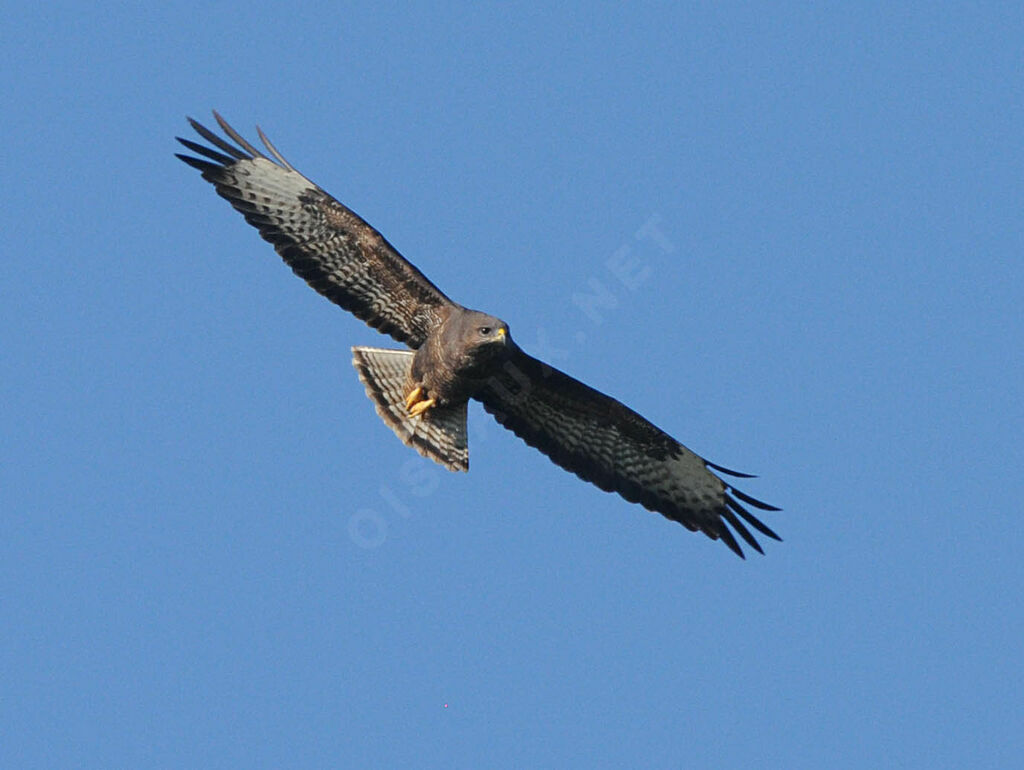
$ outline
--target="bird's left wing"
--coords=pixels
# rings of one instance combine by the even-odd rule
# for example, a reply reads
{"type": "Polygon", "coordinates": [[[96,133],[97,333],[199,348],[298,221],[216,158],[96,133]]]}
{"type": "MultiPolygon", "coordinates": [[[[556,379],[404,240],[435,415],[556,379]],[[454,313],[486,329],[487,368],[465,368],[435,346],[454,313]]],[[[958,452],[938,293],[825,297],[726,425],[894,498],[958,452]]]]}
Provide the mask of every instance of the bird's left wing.
{"type": "Polygon", "coordinates": [[[293,168],[258,129],[259,135],[272,159],[245,140],[215,112],[214,117],[234,145],[190,118],[190,124],[212,147],[178,137],[178,141],[200,157],[181,154],[176,156],[201,172],[203,177],[273,245],[287,264],[315,290],[375,328],[417,349],[451,309],[454,304],[365,221],[293,168]]]}
{"type": "Polygon", "coordinates": [[[707,462],[622,403],[533,358],[516,348],[499,376],[494,377],[475,396],[498,422],[562,467],[606,491],[613,491],[691,529],[721,540],[742,558],[743,553],[729,526],[756,551],[764,553],[744,522],[768,538],[780,539],[773,531],[742,506],[739,500],[766,511],[780,510],[743,494],[711,472],[710,468],[733,475],[746,476],[707,462]]]}

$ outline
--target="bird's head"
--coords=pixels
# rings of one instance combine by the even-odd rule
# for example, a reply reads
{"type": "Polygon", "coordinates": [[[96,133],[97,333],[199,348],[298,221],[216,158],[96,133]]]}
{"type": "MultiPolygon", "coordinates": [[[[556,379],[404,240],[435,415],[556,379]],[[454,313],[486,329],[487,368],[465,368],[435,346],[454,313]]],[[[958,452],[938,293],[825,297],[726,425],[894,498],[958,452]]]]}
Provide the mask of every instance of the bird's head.
{"type": "Polygon", "coordinates": [[[502,320],[478,311],[466,311],[461,314],[455,327],[450,330],[453,334],[455,344],[476,364],[485,362],[504,353],[512,343],[507,324],[502,320]]]}

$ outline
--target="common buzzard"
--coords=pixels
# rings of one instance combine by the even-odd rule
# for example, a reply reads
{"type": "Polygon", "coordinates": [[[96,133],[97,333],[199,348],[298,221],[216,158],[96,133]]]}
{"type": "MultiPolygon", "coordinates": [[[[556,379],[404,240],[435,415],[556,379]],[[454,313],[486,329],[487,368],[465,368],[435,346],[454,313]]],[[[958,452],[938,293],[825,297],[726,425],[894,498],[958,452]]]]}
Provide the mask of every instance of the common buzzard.
{"type": "Polygon", "coordinates": [[[468,471],[467,401],[475,398],[502,425],[579,477],[725,544],[742,558],[743,552],[729,527],[756,551],[764,553],[746,525],[775,540],[781,539],[739,502],[767,511],[780,510],[740,492],[709,469],[736,477],[751,478],[704,460],[628,407],[525,353],[512,339],[505,321],[454,303],[361,218],[293,168],[257,128],[269,156],[249,143],[214,112],[218,124],[233,144],[190,118],[192,128],[213,147],[178,137],[179,142],[200,157],[178,154],[179,158],[196,169],[270,242],[293,271],[322,295],[412,350],[353,347],[354,365],[379,415],[403,442],[452,471],[468,471]]]}

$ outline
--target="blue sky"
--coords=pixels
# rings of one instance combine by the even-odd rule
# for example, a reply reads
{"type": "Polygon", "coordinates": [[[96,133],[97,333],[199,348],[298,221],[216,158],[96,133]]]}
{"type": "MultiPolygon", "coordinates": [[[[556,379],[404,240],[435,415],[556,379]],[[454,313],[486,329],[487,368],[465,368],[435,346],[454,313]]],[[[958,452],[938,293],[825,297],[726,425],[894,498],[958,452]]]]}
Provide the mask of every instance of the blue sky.
{"type": "Polygon", "coordinates": [[[15,4],[0,29],[6,267],[0,280],[0,757],[3,767],[723,767],[1008,766],[1022,751],[1022,393],[1024,12],[1015,4],[674,4],[633,6],[293,4],[15,4]],[[451,475],[404,448],[376,416],[350,365],[350,345],[391,343],[309,290],[195,172],[172,158],[187,114],[206,120],[215,107],[248,136],[258,122],[293,164],[367,219],[455,300],[503,316],[520,345],[633,407],[713,462],[760,474],[740,488],[785,508],[765,518],[785,539],[741,562],[724,547],[574,479],[472,408],[470,474],[451,475]],[[598,285],[612,298],[594,315],[573,301],[598,285]],[[611,269],[626,254],[644,278],[631,289],[611,269]]]}

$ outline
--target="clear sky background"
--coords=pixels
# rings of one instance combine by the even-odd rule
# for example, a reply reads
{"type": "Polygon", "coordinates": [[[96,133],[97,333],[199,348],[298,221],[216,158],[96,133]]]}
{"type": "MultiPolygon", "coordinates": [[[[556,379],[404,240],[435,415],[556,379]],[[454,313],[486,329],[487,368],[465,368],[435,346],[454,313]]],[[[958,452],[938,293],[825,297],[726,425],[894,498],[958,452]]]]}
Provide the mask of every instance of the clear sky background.
{"type": "Polygon", "coordinates": [[[1008,767],[1024,753],[1022,469],[1024,302],[1024,15],[1019,4],[671,3],[644,6],[330,3],[12,4],[0,23],[4,256],[0,287],[0,758],[2,767],[926,767],[1008,767]],[[765,519],[785,539],[742,561],[722,546],[568,475],[472,407],[470,474],[452,475],[405,448],[376,416],[350,364],[351,344],[394,344],[309,290],[193,170],[172,158],[188,114],[207,121],[215,107],[249,137],[258,122],[294,165],[365,217],[455,300],[503,316],[520,345],[633,407],[711,461],[760,475],[739,488],[786,509],[765,519]],[[627,254],[644,279],[631,289],[610,268],[627,254]],[[594,315],[573,302],[598,286],[612,299],[594,315]]]}

